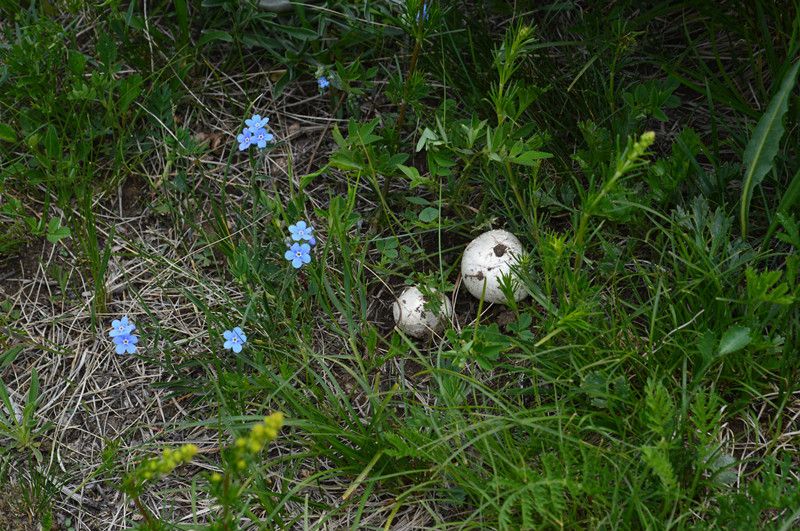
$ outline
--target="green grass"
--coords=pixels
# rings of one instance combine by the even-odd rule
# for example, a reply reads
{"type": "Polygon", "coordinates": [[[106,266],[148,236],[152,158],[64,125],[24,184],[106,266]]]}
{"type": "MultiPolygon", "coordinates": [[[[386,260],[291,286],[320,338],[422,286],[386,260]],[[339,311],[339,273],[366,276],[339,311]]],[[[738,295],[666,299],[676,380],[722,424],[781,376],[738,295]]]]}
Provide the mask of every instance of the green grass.
{"type": "Polygon", "coordinates": [[[58,385],[83,386],[49,367],[68,367],[85,351],[36,338],[19,297],[0,306],[0,479],[27,494],[23,505],[48,515],[80,502],[62,493],[96,482],[119,489],[119,478],[165,446],[193,441],[202,452],[167,479],[137,484],[136,503],[151,501],[144,521],[127,512],[121,525],[152,529],[236,529],[254,521],[267,528],[438,529],[571,529],[794,528],[800,518],[796,442],[800,364],[797,109],[798,10],[777,10],[770,2],[640,5],[629,2],[582,10],[569,3],[477,2],[459,7],[434,1],[427,19],[418,18],[420,1],[308,4],[279,15],[231,0],[148,4],[73,5],[59,17],[49,3],[7,9],[0,48],[0,257],[8,271],[26,271],[26,256],[51,256],[43,268],[59,288],[59,310],[96,336],[91,356],[114,357],[102,331],[119,312],[133,312],[142,335],[140,357],[113,362],[122,380],[145,366],[152,393],[183,408],[170,420],[145,426],[152,436],[138,449],[137,424],[126,425],[95,459],[57,466],[65,419],[52,409],[58,385]],[[531,297],[495,307],[473,299],[459,283],[459,258],[468,241],[490,227],[513,231],[529,252],[516,271],[531,297]],[[441,338],[418,342],[393,329],[390,304],[405,284],[420,284],[452,297],[456,317],[441,338]],[[227,448],[273,410],[287,417],[277,442],[240,469],[227,448]],[[298,272],[283,259],[288,224],[307,218],[319,235],[312,262],[298,272]],[[235,136],[251,113],[269,114],[277,143],[264,152],[237,153],[235,136]],[[250,339],[239,355],[222,349],[222,330],[243,327],[250,339]],[[327,93],[318,92],[315,77],[324,74],[335,82],[327,93]]]}

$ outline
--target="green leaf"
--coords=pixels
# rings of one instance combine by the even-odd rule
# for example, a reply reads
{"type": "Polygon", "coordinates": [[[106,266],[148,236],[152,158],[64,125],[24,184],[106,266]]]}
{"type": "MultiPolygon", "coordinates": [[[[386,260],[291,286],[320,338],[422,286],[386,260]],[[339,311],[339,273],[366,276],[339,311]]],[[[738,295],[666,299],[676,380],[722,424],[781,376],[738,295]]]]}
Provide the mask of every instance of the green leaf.
{"type": "Polygon", "coordinates": [[[779,226],[781,214],[787,214],[800,200],[800,170],[798,170],[793,177],[789,185],[785,191],[777,208],[777,214],[773,219],[762,243],[762,251],[768,244],[772,242],[772,236],[779,226]]]}
{"type": "Polygon", "coordinates": [[[60,220],[56,218],[51,218],[48,224],[47,235],[46,237],[49,242],[55,244],[62,239],[69,237],[71,233],[69,228],[60,226],[60,220]]]}
{"type": "Polygon", "coordinates": [[[180,42],[183,46],[189,41],[189,19],[187,1],[185,0],[175,0],[174,4],[176,17],[178,22],[180,42]]]}
{"type": "Polygon", "coordinates": [[[750,328],[734,325],[727,330],[723,335],[720,341],[718,352],[719,355],[724,355],[732,353],[742,349],[748,345],[751,341],[750,328]]]}
{"type": "Polygon", "coordinates": [[[96,50],[99,59],[104,65],[109,72],[117,59],[117,47],[113,38],[108,33],[102,32],[97,39],[96,50]]]}
{"type": "Polygon", "coordinates": [[[426,223],[431,222],[435,220],[439,217],[439,212],[437,208],[429,207],[425,207],[419,214],[419,220],[426,223]]]}
{"type": "Polygon", "coordinates": [[[642,456],[644,461],[660,479],[665,493],[673,493],[677,491],[678,487],[677,480],[665,446],[665,441],[661,441],[659,445],[654,447],[642,447],[642,456]]]}
{"type": "Polygon", "coordinates": [[[421,176],[417,168],[403,165],[404,164],[397,164],[397,169],[399,169],[404,175],[410,179],[410,186],[412,189],[423,185],[427,185],[431,183],[431,179],[421,176]]]}
{"type": "Polygon", "coordinates": [[[12,142],[16,142],[17,138],[14,129],[9,125],[4,123],[0,123],[0,141],[12,142]]]}
{"type": "Polygon", "coordinates": [[[60,157],[59,139],[55,128],[52,124],[49,125],[45,134],[44,141],[45,153],[50,161],[54,161],[60,157]]]}
{"type": "Polygon", "coordinates": [[[779,144],[784,132],[782,120],[788,109],[788,100],[795,83],[800,65],[797,61],[785,76],[777,93],[770,102],[764,114],[759,121],[743,154],[743,162],[746,169],[743,182],[740,210],[740,217],[742,237],[746,236],[750,204],[754,188],[758,185],[772,168],[774,158],[778,152],[779,144]]]}
{"type": "Polygon", "coordinates": [[[79,76],[83,75],[85,70],[85,66],[87,61],[87,57],[81,53],[71,49],[68,53],[68,57],[67,61],[69,69],[74,75],[79,76]]]}
{"type": "Polygon", "coordinates": [[[133,101],[140,95],[143,82],[142,76],[138,74],[134,74],[121,80],[119,86],[119,101],[118,103],[120,112],[125,112],[133,101]]]}
{"type": "Polygon", "coordinates": [[[217,30],[213,30],[204,32],[202,36],[197,43],[198,47],[201,47],[208,43],[216,41],[229,42],[233,42],[233,37],[230,33],[223,31],[217,30]]]}
{"type": "Polygon", "coordinates": [[[409,203],[420,206],[427,206],[432,205],[430,201],[422,197],[412,196],[406,196],[405,198],[409,203]]]}
{"type": "Polygon", "coordinates": [[[0,369],[3,369],[13,363],[19,354],[23,349],[23,345],[17,345],[7,350],[2,354],[0,354],[0,369]]]}

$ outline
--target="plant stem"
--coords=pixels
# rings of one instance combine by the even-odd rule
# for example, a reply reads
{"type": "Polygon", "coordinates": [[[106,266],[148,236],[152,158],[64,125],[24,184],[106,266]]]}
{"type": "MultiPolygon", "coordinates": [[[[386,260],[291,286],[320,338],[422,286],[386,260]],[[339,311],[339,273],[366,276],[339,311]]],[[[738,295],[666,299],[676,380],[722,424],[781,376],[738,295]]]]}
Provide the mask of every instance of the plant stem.
{"type": "Polygon", "coordinates": [[[135,505],[144,518],[148,527],[148,528],[155,529],[155,520],[149,512],[144,506],[138,496],[134,495],[132,498],[135,505]]]}
{"type": "MultiPolygon", "coordinates": [[[[407,96],[409,80],[415,71],[418,59],[421,49],[421,39],[417,37],[409,64],[403,88],[403,99],[398,113],[398,117],[395,128],[396,135],[396,142],[399,143],[399,140],[405,120],[407,109],[407,96]]],[[[384,198],[388,195],[392,182],[393,175],[390,174],[385,177],[383,189],[383,194],[384,198]]],[[[389,214],[384,212],[387,216],[389,214]]]]}

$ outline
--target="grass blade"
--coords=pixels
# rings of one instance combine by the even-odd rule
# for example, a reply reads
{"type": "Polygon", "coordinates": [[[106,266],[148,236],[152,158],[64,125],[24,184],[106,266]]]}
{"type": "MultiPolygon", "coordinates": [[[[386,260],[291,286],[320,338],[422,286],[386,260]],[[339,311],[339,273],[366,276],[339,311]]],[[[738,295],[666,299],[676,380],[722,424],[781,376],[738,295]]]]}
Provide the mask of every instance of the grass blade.
{"type": "MultiPolygon", "coordinates": [[[[787,214],[794,206],[800,202],[800,169],[795,174],[783,195],[775,213],[782,213],[787,214]]],[[[762,243],[762,250],[766,247],[779,224],[779,219],[776,214],[772,220],[762,243]]]]}
{"type": "Polygon", "coordinates": [[[740,216],[742,237],[746,236],[749,208],[754,188],[760,183],[772,167],[773,160],[778,150],[779,144],[784,132],[782,120],[788,109],[788,99],[795,82],[800,66],[800,62],[794,64],[782,81],[779,91],[771,100],[766,111],[759,121],[744,152],[743,159],[746,170],[743,182],[740,216]]]}

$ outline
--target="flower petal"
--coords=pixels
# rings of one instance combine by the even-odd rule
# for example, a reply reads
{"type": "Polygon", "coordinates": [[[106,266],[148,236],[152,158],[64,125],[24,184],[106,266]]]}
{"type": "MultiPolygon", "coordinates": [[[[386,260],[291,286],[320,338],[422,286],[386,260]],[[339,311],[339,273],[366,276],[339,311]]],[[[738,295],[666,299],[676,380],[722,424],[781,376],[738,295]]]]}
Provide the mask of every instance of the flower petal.
{"type": "Polygon", "coordinates": [[[240,353],[242,350],[242,345],[239,343],[234,343],[232,347],[233,352],[236,353],[240,353]]]}
{"type": "Polygon", "coordinates": [[[296,269],[298,269],[303,266],[301,265],[303,264],[301,259],[299,258],[294,258],[292,261],[292,266],[296,269]]]}
{"type": "Polygon", "coordinates": [[[295,253],[290,250],[287,250],[284,256],[286,260],[293,260],[295,255],[295,253]]]}

